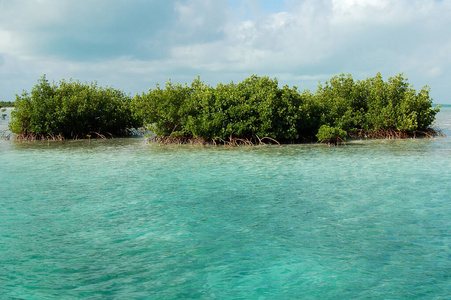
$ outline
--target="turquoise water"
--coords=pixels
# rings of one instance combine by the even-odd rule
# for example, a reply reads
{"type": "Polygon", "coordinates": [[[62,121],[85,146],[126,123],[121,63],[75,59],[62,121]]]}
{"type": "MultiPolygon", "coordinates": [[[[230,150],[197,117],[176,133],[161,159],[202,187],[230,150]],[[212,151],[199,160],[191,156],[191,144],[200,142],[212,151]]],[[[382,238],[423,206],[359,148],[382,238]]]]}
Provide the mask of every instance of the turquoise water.
{"type": "Polygon", "coordinates": [[[317,144],[234,148],[220,147],[147,145],[140,138],[93,141],[38,142],[26,143],[0,141],[0,299],[190,299],[332,299],[446,299],[451,293],[451,116],[451,107],[443,107],[436,123],[448,137],[429,139],[356,141],[341,147],[329,147],[317,144]]]}

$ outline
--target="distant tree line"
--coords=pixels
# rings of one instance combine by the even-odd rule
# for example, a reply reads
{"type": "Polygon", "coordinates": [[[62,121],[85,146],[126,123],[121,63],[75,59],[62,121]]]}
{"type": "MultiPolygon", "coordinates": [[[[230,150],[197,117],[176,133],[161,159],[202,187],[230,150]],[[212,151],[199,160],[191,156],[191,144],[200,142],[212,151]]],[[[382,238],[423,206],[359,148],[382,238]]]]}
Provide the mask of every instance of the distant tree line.
{"type": "Polygon", "coordinates": [[[290,143],[318,141],[335,144],[350,138],[369,137],[409,137],[419,135],[433,135],[437,133],[431,127],[440,108],[433,108],[428,86],[416,92],[401,74],[384,81],[379,72],[375,77],[364,80],[354,80],[350,74],[335,76],[319,86],[315,93],[287,86],[279,87],[277,79],[253,75],[239,83],[219,84],[214,88],[197,78],[189,85],[167,82],[163,88],[159,86],[132,98],[117,89],[99,87],[96,83],[86,84],[72,81],[49,84],[44,75],[34,87],[30,95],[25,92],[15,99],[16,110],[12,113],[11,130],[23,138],[32,137],[47,138],[57,136],[64,138],[85,138],[91,135],[123,135],[128,133],[127,129],[146,125],[155,135],[154,139],[161,142],[189,143],[260,144],[265,142],[290,143]]]}
{"type": "Polygon", "coordinates": [[[5,107],[14,107],[14,102],[10,101],[0,101],[0,108],[5,107]]]}

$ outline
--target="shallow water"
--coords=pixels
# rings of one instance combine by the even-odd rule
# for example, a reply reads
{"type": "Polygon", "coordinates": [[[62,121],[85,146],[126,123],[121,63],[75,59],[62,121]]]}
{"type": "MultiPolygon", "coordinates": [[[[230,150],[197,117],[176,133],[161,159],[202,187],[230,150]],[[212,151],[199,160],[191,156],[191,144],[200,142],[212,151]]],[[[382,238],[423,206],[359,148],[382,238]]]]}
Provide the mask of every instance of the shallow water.
{"type": "Polygon", "coordinates": [[[451,292],[451,107],[443,107],[436,123],[448,137],[428,139],[354,141],[342,147],[329,147],[317,144],[234,148],[220,147],[146,145],[141,138],[107,140],[103,141],[25,142],[0,141],[0,298],[37,299],[121,299],[140,298],[163,299],[183,298],[226,299],[295,299],[366,298],[386,299],[413,298],[446,299],[451,292]]]}

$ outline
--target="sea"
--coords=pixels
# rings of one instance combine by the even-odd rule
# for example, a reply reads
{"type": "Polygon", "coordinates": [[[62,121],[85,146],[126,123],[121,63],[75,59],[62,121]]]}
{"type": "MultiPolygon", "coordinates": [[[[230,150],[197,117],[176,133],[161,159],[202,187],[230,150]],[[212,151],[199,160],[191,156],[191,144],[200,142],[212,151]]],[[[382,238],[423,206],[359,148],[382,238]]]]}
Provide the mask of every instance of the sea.
{"type": "MultiPolygon", "coordinates": [[[[366,140],[350,141],[339,147],[316,144],[271,145],[247,147],[184,145],[162,145],[146,142],[143,137],[49,142],[24,142],[0,139],[0,299],[451,299],[451,105],[443,105],[434,126],[445,135],[433,138],[366,140]]],[[[9,115],[0,124],[4,136],[9,115]]]]}

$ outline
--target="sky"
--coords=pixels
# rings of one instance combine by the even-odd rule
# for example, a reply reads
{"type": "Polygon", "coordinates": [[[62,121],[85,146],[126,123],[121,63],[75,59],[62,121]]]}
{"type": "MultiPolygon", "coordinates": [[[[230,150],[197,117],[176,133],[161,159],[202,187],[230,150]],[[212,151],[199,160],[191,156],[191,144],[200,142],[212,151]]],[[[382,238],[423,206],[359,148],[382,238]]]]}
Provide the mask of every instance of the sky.
{"type": "Polygon", "coordinates": [[[24,90],[30,91],[43,74],[51,81],[75,79],[85,82],[97,81],[99,85],[121,89],[132,96],[153,89],[157,83],[163,85],[170,79],[174,82],[190,84],[197,75],[206,83],[215,86],[219,83],[239,82],[253,74],[277,79],[280,85],[296,86],[301,90],[315,91],[319,82],[323,82],[340,73],[350,74],[357,80],[375,76],[380,71],[385,80],[402,72],[417,91],[427,84],[431,89],[431,96],[435,104],[451,104],[448,91],[451,81],[451,0],[207,0],[0,0],[0,101],[11,101],[24,90]]]}

